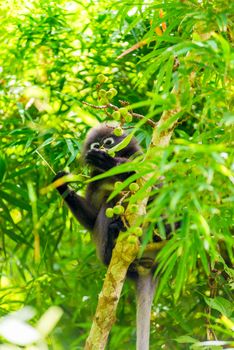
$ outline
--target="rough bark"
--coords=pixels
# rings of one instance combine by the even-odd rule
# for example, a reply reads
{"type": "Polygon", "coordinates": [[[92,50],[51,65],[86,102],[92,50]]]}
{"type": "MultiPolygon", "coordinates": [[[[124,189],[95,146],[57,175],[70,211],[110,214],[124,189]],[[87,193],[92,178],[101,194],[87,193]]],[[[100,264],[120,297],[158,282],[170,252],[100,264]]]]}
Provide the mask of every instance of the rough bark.
{"type": "Polygon", "coordinates": [[[108,268],[102,290],[99,296],[98,304],[89,336],[86,341],[85,350],[99,350],[104,349],[112,326],[115,322],[116,309],[125,279],[126,273],[130,264],[135,258],[139,249],[138,241],[134,244],[122,239],[120,234],[113,252],[111,262],[108,268]]]}
{"type": "MultiPolygon", "coordinates": [[[[102,290],[99,296],[98,304],[89,336],[86,341],[85,350],[100,350],[104,349],[107,341],[110,330],[115,321],[116,310],[117,306],[125,279],[129,266],[135,259],[139,251],[140,245],[138,241],[131,243],[128,241],[126,235],[122,235],[120,234],[112,254],[112,258],[105,279],[102,290]]],[[[175,126],[177,122],[176,114],[180,111],[179,106],[172,111],[165,111],[154,129],[151,144],[151,148],[158,147],[164,147],[168,145],[175,126]],[[168,127],[164,128],[164,127],[168,122],[168,127]]],[[[147,195],[142,202],[138,202],[138,212],[134,214],[125,213],[130,227],[135,225],[138,217],[145,214],[148,200],[147,195]]],[[[141,186],[151,178],[151,174],[139,180],[139,185],[141,186]]]]}

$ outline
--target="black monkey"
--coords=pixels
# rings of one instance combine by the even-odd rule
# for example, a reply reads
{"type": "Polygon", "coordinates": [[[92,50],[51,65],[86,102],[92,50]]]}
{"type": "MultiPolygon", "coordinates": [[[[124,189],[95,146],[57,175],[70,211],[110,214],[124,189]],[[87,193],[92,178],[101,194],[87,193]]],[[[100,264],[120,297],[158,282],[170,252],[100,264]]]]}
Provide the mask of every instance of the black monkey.
{"type": "MultiPolygon", "coordinates": [[[[124,180],[134,173],[123,173],[118,175],[89,183],[86,190],[85,198],[81,197],[66,184],[61,185],[57,189],[78,221],[91,233],[96,246],[97,255],[105,265],[109,264],[116,239],[120,231],[125,229],[120,217],[107,218],[105,214],[107,208],[115,206],[119,198],[115,198],[111,201],[107,203],[107,199],[112,191],[114,183],[119,180],[124,180]]],[[[112,157],[106,151],[119,143],[126,137],[126,133],[119,137],[114,135],[114,127],[104,124],[91,129],[86,138],[83,150],[83,157],[86,163],[90,165],[92,169],[91,178],[114,167],[127,162],[138,153],[141,153],[141,149],[136,139],[132,138],[130,142],[127,146],[116,153],[116,156],[112,157]]],[[[155,283],[152,272],[145,276],[139,275],[133,264],[130,268],[129,274],[136,279],[137,289],[137,350],[147,350],[149,345],[149,336],[151,307],[155,288],[155,283]]],[[[153,261],[153,257],[142,257],[143,265],[149,260],[153,261]]],[[[54,179],[54,181],[68,173],[63,172],[59,172],[54,179]]],[[[151,271],[152,263],[149,268],[151,271]]]]}
{"type": "MultiPolygon", "coordinates": [[[[107,208],[114,206],[119,199],[118,197],[107,203],[107,199],[113,190],[116,181],[125,179],[133,173],[125,173],[108,178],[89,183],[86,190],[85,198],[81,197],[66,184],[58,187],[57,189],[64,199],[70,209],[79,222],[88,230],[92,233],[92,236],[96,246],[97,254],[100,259],[105,265],[109,264],[114,246],[114,242],[117,237],[120,230],[124,228],[120,218],[107,218],[105,214],[107,208]]],[[[117,152],[115,157],[111,157],[106,151],[121,142],[126,137],[126,133],[121,136],[115,136],[113,132],[115,128],[106,124],[102,124],[91,129],[86,138],[84,145],[82,154],[85,162],[92,167],[91,177],[93,177],[128,161],[128,159],[141,150],[135,138],[131,140],[127,147],[117,152]]],[[[55,176],[54,181],[68,173],[62,171],[55,176]]]]}

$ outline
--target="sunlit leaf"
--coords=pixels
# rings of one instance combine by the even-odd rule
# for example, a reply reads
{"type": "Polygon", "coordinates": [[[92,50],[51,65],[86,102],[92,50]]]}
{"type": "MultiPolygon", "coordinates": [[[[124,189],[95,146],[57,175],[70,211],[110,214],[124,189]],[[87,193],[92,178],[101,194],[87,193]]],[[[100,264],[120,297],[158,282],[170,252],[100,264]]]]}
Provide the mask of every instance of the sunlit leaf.
{"type": "Polygon", "coordinates": [[[234,310],[233,307],[233,303],[232,303],[228,300],[220,296],[218,296],[214,298],[205,298],[206,303],[213,309],[217,310],[223,315],[230,318],[234,310]]]}
{"type": "Polygon", "coordinates": [[[6,172],[6,162],[4,158],[0,155],[0,182],[2,182],[4,178],[4,176],[6,172]]]}
{"type": "Polygon", "coordinates": [[[30,325],[23,322],[16,317],[12,316],[8,316],[0,320],[0,334],[6,339],[14,344],[20,345],[22,346],[30,344],[36,342],[41,338],[40,333],[36,330],[30,325]]]}
{"type": "Polygon", "coordinates": [[[62,316],[63,312],[61,308],[54,306],[52,307],[50,307],[41,317],[38,322],[36,328],[44,337],[48,335],[53,329],[62,316]]]}

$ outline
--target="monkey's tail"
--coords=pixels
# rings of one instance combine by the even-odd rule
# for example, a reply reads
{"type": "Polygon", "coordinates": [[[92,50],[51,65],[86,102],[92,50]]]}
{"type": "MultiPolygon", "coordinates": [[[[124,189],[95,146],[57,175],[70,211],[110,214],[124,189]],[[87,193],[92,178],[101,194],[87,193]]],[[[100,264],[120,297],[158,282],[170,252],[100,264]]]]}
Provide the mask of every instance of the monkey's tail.
{"type": "Polygon", "coordinates": [[[149,350],[150,327],[151,311],[152,303],[156,286],[156,282],[153,278],[153,274],[149,273],[148,275],[142,276],[138,276],[136,284],[137,319],[137,345],[136,350],[149,350]]]}

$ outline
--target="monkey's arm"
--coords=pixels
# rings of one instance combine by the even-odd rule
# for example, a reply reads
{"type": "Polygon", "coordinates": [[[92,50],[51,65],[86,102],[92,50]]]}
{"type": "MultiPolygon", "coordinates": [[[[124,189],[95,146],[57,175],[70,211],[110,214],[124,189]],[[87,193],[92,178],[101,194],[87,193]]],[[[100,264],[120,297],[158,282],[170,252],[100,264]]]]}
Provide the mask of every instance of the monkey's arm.
{"type": "MultiPolygon", "coordinates": [[[[58,191],[63,198],[74,215],[81,225],[85,227],[87,230],[92,231],[94,227],[97,216],[97,214],[96,210],[92,207],[91,203],[88,203],[84,198],[80,196],[65,183],[58,187],[57,188],[58,191]]],[[[54,177],[53,182],[66,175],[68,175],[68,173],[61,171],[54,177]]]]}

